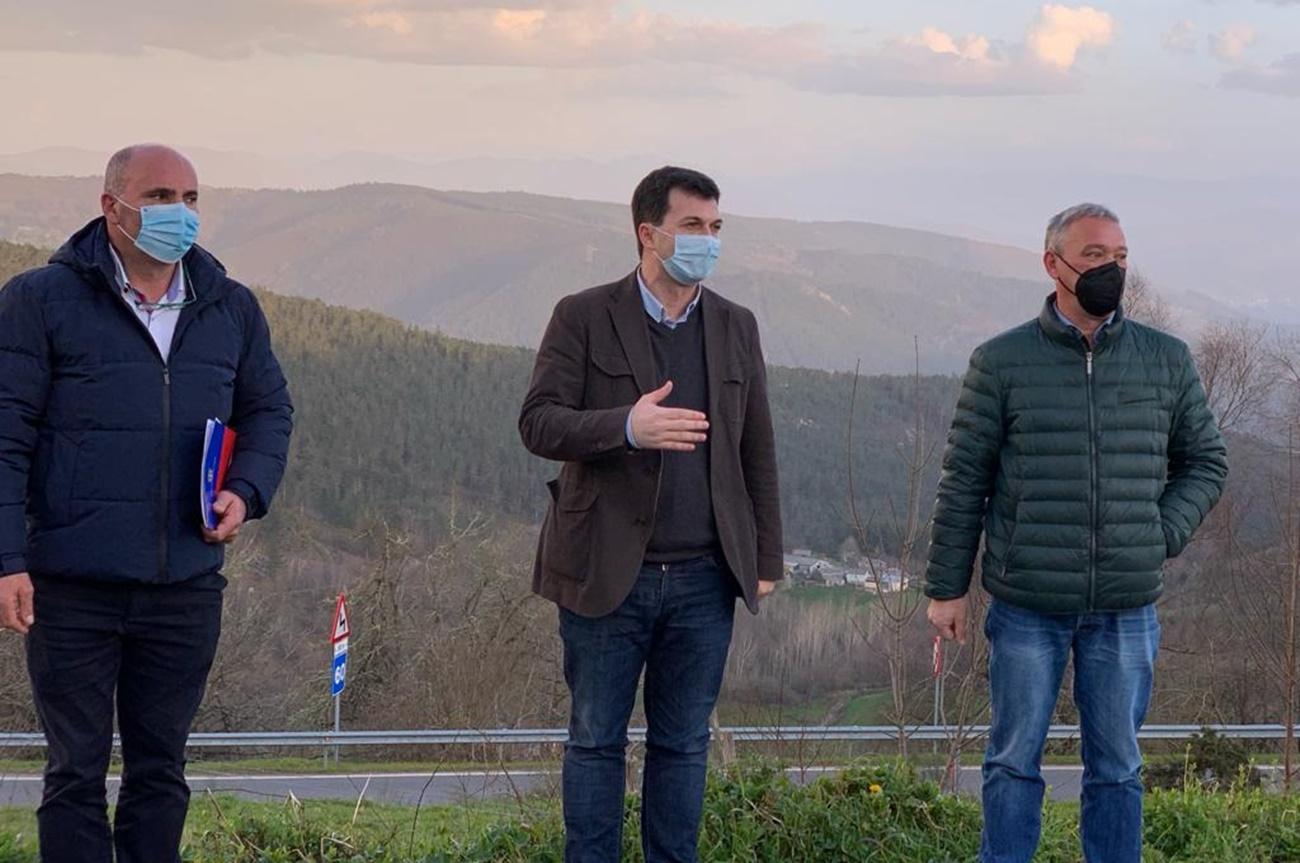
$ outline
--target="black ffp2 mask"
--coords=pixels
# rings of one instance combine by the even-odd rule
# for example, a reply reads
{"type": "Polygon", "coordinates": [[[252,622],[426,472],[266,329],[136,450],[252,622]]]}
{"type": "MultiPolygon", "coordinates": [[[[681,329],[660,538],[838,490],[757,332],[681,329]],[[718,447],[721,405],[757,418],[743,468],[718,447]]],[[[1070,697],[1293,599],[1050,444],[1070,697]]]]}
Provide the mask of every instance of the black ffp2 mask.
{"type": "Polygon", "coordinates": [[[1095,318],[1103,318],[1114,312],[1119,306],[1123,296],[1126,272],[1125,268],[1114,261],[1080,272],[1057,254],[1057,260],[1063,263],[1079,276],[1073,293],[1084,311],[1095,318]]]}

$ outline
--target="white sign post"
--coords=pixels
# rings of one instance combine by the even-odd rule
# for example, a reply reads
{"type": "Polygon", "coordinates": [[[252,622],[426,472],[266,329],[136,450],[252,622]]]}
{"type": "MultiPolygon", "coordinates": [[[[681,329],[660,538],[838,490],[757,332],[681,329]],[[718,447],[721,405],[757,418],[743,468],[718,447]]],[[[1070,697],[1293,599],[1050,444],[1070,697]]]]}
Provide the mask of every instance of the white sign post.
{"type": "MultiPolygon", "coordinates": [[[[346,685],[348,644],[351,631],[346,603],[344,594],[340,593],[337,599],[331,626],[331,640],[333,651],[333,658],[331,666],[331,696],[333,701],[334,727],[335,735],[341,731],[340,714],[340,696],[346,685]]],[[[339,760],[339,747],[337,743],[333,747],[335,765],[339,760]]],[[[325,755],[328,763],[328,749],[325,755]]]]}
{"type": "MultiPolygon", "coordinates": [[[[936,634],[933,639],[932,674],[934,682],[933,717],[933,723],[936,727],[942,725],[943,715],[943,643],[942,636],[936,634]]],[[[937,738],[934,745],[935,752],[939,751],[940,744],[937,738]]]]}

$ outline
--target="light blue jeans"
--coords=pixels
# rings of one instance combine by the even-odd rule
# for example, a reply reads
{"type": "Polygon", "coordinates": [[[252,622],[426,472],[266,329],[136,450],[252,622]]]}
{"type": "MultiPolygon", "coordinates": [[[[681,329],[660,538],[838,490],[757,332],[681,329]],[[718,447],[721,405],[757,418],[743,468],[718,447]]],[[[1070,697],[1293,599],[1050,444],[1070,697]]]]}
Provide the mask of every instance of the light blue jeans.
{"type": "Polygon", "coordinates": [[[1142,842],[1142,761],[1136,736],[1148,709],[1160,631],[1154,604],[1126,611],[1082,614],[1042,614],[994,599],[984,625],[990,648],[989,672],[992,700],[992,727],[983,770],[984,827],[980,863],[1029,863],[1039,843],[1044,786],[1040,772],[1042,753],[1068,658],[1074,656],[1074,696],[1080,718],[1083,763],[1081,834],[1086,863],[1140,863],[1142,842]]]}

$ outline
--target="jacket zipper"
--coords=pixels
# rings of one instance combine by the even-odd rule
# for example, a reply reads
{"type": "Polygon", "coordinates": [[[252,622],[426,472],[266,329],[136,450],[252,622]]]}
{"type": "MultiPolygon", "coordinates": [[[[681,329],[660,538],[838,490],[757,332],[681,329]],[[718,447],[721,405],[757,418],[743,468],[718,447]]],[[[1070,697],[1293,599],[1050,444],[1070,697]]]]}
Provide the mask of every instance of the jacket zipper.
{"type": "MultiPolygon", "coordinates": [[[[148,327],[124,303],[120,303],[123,312],[134,322],[160,362],[162,374],[162,427],[160,467],[159,526],[158,552],[159,556],[159,582],[168,582],[169,531],[170,527],[169,506],[171,449],[171,385],[169,360],[158,347],[148,327]]],[[[182,321],[179,316],[174,330],[171,348],[175,350],[183,330],[182,324],[189,320],[182,321]]],[[[117,294],[116,284],[111,280],[103,279],[110,293],[117,294]]]]}
{"type": "Polygon", "coordinates": [[[161,469],[160,500],[161,528],[159,532],[159,554],[160,582],[168,582],[168,575],[169,529],[170,525],[169,512],[170,468],[171,450],[170,446],[171,428],[171,385],[169,365],[163,360],[162,372],[163,386],[162,417],[163,423],[161,469]]]}
{"type": "MultiPolygon", "coordinates": [[[[159,361],[162,373],[162,435],[160,443],[160,477],[158,554],[159,582],[168,582],[169,533],[170,521],[169,517],[171,412],[171,386],[169,360],[158,347],[147,325],[124,304],[119,302],[123,311],[138,328],[159,361]]],[[[178,320],[172,346],[174,349],[180,329],[178,320]]],[[[110,292],[115,292],[114,284],[109,283],[110,292]]]]}
{"type": "Polygon", "coordinates": [[[1097,426],[1094,395],[1093,352],[1090,346],[1085,351],[1087,403],[1088,409],[1089,464],[1090,483],[1089,488],[1089,528],[1088,593],[1088,609],[1091,613],[1095,608],[1096,598],[1097,533],[1099,520],[1098,505],[1098,478],[1099,470],[1098,463],[1097,426]]]}

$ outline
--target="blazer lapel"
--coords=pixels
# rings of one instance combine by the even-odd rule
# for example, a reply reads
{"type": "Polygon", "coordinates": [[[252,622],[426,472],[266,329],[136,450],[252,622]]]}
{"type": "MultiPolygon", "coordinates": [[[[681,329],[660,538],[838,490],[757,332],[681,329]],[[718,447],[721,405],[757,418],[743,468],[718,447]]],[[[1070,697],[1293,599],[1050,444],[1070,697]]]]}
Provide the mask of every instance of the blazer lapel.
{"type": "Polygon", "coordinates": [[[635,271],[615,286],[611,295],[610,314],[617,334],[641,394],[653,391],[658,386],[655,382],[657,376],[648,332],[647,319],[635,271]]]}
{"type": "Polygon", "coordinates": [[[708,416],[712,424],[719,415],[720,398],[727,369],[730,345],[730,312],[717,300],[720,299],[707,288],[702,288],[703,293],[697,311],[703,314],[709,407],[708,416]]]}

